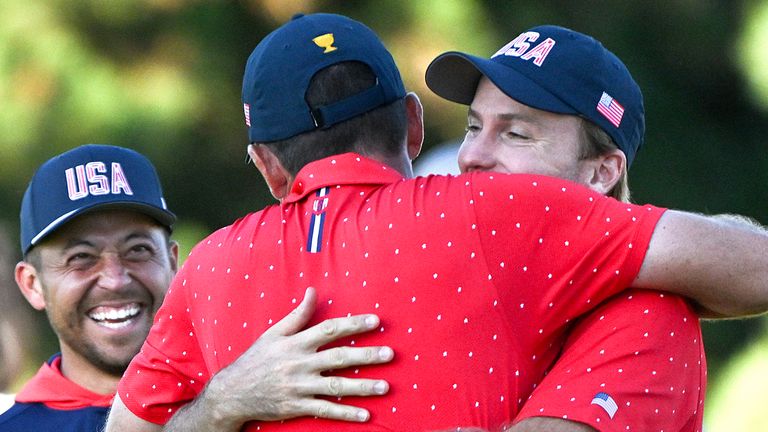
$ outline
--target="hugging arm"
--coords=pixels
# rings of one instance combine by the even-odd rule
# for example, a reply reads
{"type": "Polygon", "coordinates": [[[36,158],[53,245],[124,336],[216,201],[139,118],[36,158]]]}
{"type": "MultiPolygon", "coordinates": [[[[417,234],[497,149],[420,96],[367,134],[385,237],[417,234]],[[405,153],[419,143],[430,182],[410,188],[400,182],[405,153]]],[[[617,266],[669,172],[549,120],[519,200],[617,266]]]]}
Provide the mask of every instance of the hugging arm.
{"type": "Polygon", "coordinates": [[[390,347],[339,347],[318,351],[320,347],[344,337],[369,331],[379,326],[379,318],[374,315],[361,315],[327,320],[302,331],[315,311],[316,291],[310,288],[299,306],[264,333],[234,362],[214,375],[199,395],[191,402],[179,410],[164,427],[147,422],[136,416],[116,397],[107,425],[107,431],[135,430],[145,432],[164,430],[175,431],[239,430],[245,422],[253,420],[279,420],[303,416],[314,416],[331,419],[362,422],[371,416],[366,410],[322,399],[316,399],[315,395],[340,396],[364,396],[385,394],[389,389],[387,381],[370,379],[353,379],[321,375],[325,371],[353,366],[386,363],[394,357],[390,347]]]}
{"type": "Polygon", "coordinates": [[[704,216],[696,214],[670,210],[663,214],[656,227],[639,273],[633,284],[634,287],[669,291],[690,298],[711,315],[726,317],[744,316],[764,313],[768,308],[768,230],[742,217],[724,216],[704,216]]]}

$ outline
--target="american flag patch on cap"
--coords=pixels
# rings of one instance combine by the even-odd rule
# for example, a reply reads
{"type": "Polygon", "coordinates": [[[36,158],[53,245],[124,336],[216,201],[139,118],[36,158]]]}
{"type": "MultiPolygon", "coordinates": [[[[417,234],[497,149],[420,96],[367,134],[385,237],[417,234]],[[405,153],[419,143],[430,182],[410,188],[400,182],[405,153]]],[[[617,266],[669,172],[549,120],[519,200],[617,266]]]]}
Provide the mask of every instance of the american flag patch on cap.
{"type": "Polygon", "coordinates": [[[246,103],[244,103],[243,106],[245,118],[245,122],[248,127],[251,127],[250,114],[250,105],[246,103]]]}
{"type": "Polygon", "coordinates": [[[618,102],[605,92],[603,92],[596,108],[608,121],[616,127],[619,127],[624,113],[624,108],[618,102]]]}

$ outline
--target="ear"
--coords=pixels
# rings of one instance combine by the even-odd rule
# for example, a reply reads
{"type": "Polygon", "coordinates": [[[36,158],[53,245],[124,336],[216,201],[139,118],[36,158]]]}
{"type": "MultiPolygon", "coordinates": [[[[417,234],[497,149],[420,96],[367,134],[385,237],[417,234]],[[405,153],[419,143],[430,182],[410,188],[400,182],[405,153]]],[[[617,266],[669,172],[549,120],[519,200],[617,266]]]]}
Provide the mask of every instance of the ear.
{"type": "Polygon", "coordinates": [[[421,150],[424,139],[423,107],[417,95],[410,91],[405,98],[408,122],[407,141],[407,146],[409,157],[412,160],[418,156],[421,150]]]}
{"type": "Polygon", "coordinates": [[[175,275],[176,271],[177,273],[178,267],[178,261],[179,247],[178,242],[172,240],[169,245],[169,254],[170,266],[175,275]]]}
{"type": "Polygon", "coordinates": [[[626,169],[626,157],[622,150],[616,149],[606,154],[600,156],[589,162],[590,168],[589,177],[587,184],[590,188],[602,194],[608,194],[620,179],[623,173],[626,169]]]}
{"type": "Polygon", "coordinates": [[[31,264],[22,260],[15,266],[15,279],[20,291],[33,308],[37,310],[44,310],[46,306],[42,285],[36,268],[31,264]]]}
{"type": "Polygon", "coordinates": [[[293,179],[289,172],[283,166],[275,154],[266,146],[262,144],[250,144],[248,147],[248,153],[257,168],[263,177],[272,194],[277,200],[281,200],[288,195],[293,179]]]}

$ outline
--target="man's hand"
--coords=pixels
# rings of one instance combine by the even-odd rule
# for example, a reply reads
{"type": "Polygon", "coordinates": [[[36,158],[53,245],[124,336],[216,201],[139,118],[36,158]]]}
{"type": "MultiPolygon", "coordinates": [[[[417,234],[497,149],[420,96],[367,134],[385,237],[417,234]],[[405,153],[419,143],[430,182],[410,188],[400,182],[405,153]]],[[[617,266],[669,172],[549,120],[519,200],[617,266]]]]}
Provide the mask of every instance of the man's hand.
{"type": "Polygon", "coordinates": [[[379,326],[379,319],[375,314],[329,319],[306,330],[300,331],[309,321],[315,309],[316,293],[313,288],[308,288],[300,305],[288,315],[270,328],[244,353],[234,362],[214,375],[202,393],[192,403],[179,410],[163,430],[238,430],[246,422],[252,420],[278,420],[303,416],[314,416],[331,419],[361,422],[369,420],[370,414],[364,409],[315,398],[316,395],[337,396],[364,396],[385,394],[390,388],[385,380],[357,379],[320,375],[324,371],[362,365],[386,363],[394,357],[390,347],[337,347],[317,352],[318,348],[344,337],[369,331],[379,326]]]}

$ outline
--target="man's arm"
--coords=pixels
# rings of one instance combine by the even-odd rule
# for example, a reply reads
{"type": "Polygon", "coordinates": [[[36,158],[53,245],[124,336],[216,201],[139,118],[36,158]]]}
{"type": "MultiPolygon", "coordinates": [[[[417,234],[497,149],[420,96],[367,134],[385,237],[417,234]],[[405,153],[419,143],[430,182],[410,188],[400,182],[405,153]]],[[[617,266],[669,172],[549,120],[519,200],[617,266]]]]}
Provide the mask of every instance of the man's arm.
{"type": "Polygon", "coordinates": [[[762,313],[768,310],[768,231],[758,225],[737,217],[710,217],[671,210],[664,213],[656,226],[640,271],[633,284],[634,287],[669,291],[692,299],[705,309],[724,316],[741,316],[762,313]]]}
{"type": "Polygon", "coordinates": [[[162,426],[144,420],[134,415],[125,405],[120,398],[118,394],[116,394],[112,404],[104,431],[106,432],[113,431],[151,432],[157,432],[162,430],[162,426]]]}
{"type": "MultiPolygon", "coordinates": [[[[309,321],[314,311],[316,300],[316,291],[310,288],[299,306],[260,336],[254,344],[234,362],[214,375],[197,398],[176,413],[163,430],[196,431],[236,431],[246,422],[252,420],[277,420],[303,416],[315,416],[324,418],[359,422],[366,421],[370,416],[366,410],[313,397],[317,395],[346,396],[384,395],[389,388],[385,380],[353,379],[320,375],[325,371],[353,366],[386,363],[394,357],[390,347],[339,347],[317,352],[318,348],[340,338],[369,331],[378,327],[379,319],[374,315],[361,315],[327,320],[308,329],[300,331],[309,321]]],[[[163,427],[145,421],[136,416],[116,397],[108,421],[106,431],[138,430],[143,432],[158,431],[163,427]]]]}
{"type": "Polygon", "coordinates": [[[502,432],[539,432],[543,431],[552,432],[598,432],[593,428],[585,424],[573,421],[563,419],[543,417],[532,417],[524,420],[512,426],[505,427],[502,432]]]}

